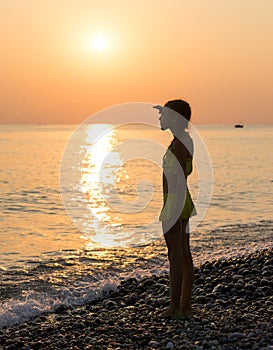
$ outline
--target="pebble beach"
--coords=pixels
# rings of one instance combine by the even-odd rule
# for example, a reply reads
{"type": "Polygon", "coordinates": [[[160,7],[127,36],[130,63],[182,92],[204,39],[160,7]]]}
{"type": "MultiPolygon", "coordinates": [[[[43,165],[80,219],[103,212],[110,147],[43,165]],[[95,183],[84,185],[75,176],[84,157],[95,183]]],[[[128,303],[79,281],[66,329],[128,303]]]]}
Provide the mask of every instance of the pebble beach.
{"type": "Polygon", "coordinates": [[[224,260],[208,261],[195,269],[195,278],[192,301],[194,314],[191,318],[176,319],[160,318],[159,314],[168,306],[169,296],[168,276],[165,274],[149,277],[139,280],[132,278],[123,281],[115,288],[103,296],[80,306],[71,307],[61,306],[53,313],[43,314],[22,324],[9,327],[5,327],[0,330],[0,349],[6,350],[55,349],[103,349],[193,349],[198,350],[209,349],[213,350],[222,349],[228,350],[245,349],[273,349],[273,249],[265,249],[246,256],[241,256],[224,260]]]}

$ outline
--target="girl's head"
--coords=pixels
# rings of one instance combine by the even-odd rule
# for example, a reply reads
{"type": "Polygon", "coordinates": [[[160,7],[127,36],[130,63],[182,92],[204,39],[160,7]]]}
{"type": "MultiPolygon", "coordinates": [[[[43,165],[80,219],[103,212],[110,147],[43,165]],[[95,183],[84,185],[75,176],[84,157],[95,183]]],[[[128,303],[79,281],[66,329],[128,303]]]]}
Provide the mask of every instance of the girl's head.
{"type": "Polygon", "coordinates": [[[180,99],[175,99],[177,100],[171,100],[167,102],[164,106],[165,107],[167,107],[173,110],[181,115],[188,121],[190,121],[191,117],[191,108],[188,102],[185,101],[180,99]]]}
{"type": "Polygon", "coordinates": [[[160,114],[160,122],[162,130],[170,129],[178,133],[188,127],[188,123],[191,118],[191,108],[189,104],[185,101],[180,99],[171,100],[166,103],[164,107],[158,106],[154,106],[159,110],[160,114]],[[175,113],[171,112],[174,111],[175,113]]]}

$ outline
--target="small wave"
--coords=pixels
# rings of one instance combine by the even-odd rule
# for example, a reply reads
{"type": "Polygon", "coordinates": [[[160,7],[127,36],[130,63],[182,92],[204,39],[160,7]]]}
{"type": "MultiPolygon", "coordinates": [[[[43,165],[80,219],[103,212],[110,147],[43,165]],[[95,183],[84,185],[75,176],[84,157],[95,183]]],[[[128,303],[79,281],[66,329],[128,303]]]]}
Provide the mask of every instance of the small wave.
{"type": "Polygon", "coordinates": [[[99,296],[105,296],[111,290],[116,290],[116,284],[104,282],[101,292],[94,290],[92,285],[88,284],[80,286],[77,288],[62,288],[56,295],[52,294],[48,294],[31,291],[24,292],[24,300],[10,299],[2,304],[0,307],[0,328],[7,327],[27,321],[44,313],[54,312],[60,305],[70,306],[81,305],[88,301],[92,300],[99,296]]]}
{"type": "MultiPolygon", "coordinates": [[[[46,313],[54,312],[58,307],[63,306],[70,307],[82,305],[99,297],[105,298],[112,291],[116,291],[120,282],[130,278],[131,277],[131,273],[118,276],[113,275],[107,279],[104,279],[102,275],[96,277],[101,279],[95,282],[79,281],[73,286],[67,287],[69,286],[56,287],[49,293],[42,293],[34,291],[23,291],[21,298],[12,298],[5,301],[0,306],[0,328],[14,326],[12,325],[20,324],[40,315],[46,313]]],[[[138,281],[148,276],[161,274],[163,270],[157,270],[145,271],[136,269],[134,276],[138,281]]]]}

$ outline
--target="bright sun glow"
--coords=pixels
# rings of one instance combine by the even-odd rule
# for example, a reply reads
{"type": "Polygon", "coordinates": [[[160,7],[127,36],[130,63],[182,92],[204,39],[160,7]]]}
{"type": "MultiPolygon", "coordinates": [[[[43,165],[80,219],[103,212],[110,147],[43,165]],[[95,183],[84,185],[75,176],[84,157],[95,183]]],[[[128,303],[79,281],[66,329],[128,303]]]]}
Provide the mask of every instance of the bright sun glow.
{"type": "Polygon", "coordinates": [[[99,51],[104,50],[107,46],[107,41],[105,37],[101,35],[98,35],[94,37],[92,41],[92,46],[95,50],[99,51]]]}

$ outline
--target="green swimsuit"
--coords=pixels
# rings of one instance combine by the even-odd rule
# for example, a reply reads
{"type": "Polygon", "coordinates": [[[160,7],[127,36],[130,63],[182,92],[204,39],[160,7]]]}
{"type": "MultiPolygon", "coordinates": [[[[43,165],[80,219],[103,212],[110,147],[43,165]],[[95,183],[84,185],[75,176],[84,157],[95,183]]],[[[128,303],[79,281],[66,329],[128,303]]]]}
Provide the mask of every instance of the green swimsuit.
{"type": "MultiPolygon", "coordinates": [[[[177,198],[177,194],[171,190],[166,192],[164,181],[166,184],[166,178],[169,174],[176,175],[178,171],[178,161],[174,154],[172,149],[173,141],[168,148],[163,158],[163,172],[164,170],[163,179],[163,188],[164,192],[163,197],[164,205],[159,217],[159,221],[165,221],[169,220],[172,216],[174,212],[175,207],[177,198]]],[[[184,202],[184,206],[182,212],[178,218],[184,219],[188,219],[193,216],[197,214],[196,210],[187,186],[186,186],[184,202]]],[[[192,173],[192,157],[190,153],[186,148],[188,155],[186,159],[184,171],[185,177],[186,181],[188,176],[192,173]]],[[[185,132],[183,134],[179,139],[182,140],[182,144],[188,144],[189,140],[191,142],[190,136],[185,132]],[[183,142],[185,139],[185,143],[183,142]]]]}

